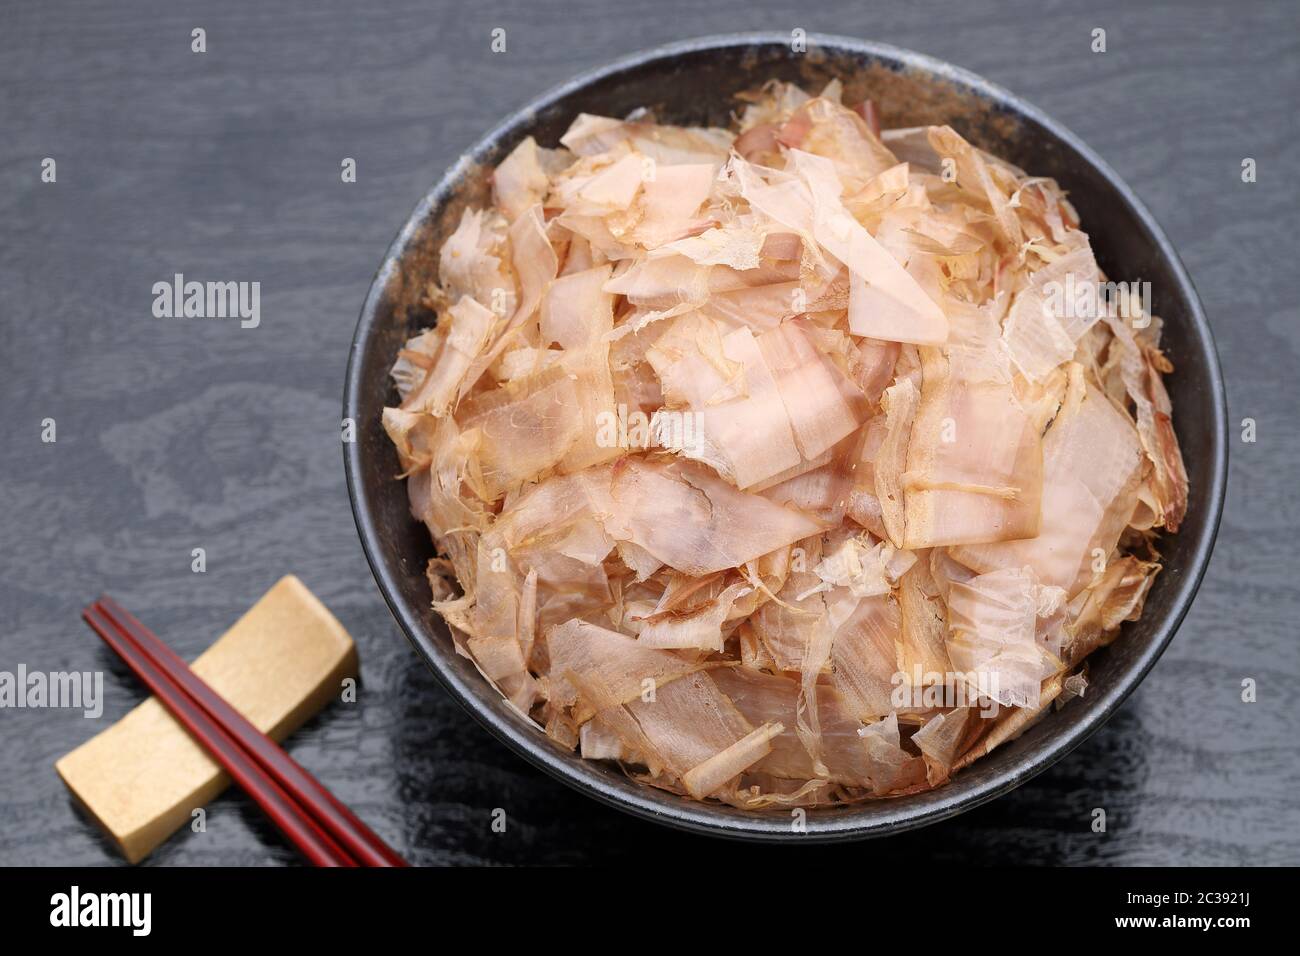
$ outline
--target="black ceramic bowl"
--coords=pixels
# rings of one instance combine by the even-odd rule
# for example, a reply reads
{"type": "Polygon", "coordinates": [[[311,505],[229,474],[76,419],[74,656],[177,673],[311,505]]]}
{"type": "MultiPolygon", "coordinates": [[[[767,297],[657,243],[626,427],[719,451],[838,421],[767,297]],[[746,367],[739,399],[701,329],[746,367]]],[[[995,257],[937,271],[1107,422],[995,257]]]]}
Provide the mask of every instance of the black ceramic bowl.
{"type": "Polygon", "coordinates": [[[848,38],[810,35],[806,53],[792,53],[789,36],[745,34],[698,39],[642,53],[583,75],[542,96],[491,130],[421,201],[389,249],[367,296],[352,345],[345,391],[345,414],[357,423],[356,443],[344,444],[347,481],[360,537],[381,590],[407,637],[451,694],[498,738],[540,768],[597,799],[648,819],[707,834],[773,840],[842,840],[896,832],[944,819],[996,797],[1045,769],[1098,729],[1140,682],[1171,639],[1193,598],[1210,556],[1226,482],[1226,412],[1223,385],[1211,333],[1190,280],[1164,233],[1129,188],[1078,138],[1023,100],[968,72],[912,52],[848,38]],[[879,104],[885,128],[947,122],[973,142],[1035,174],[1054,177],[1068,190],[1106,273],[1114,280],[1150,280],[1155,312],[1165,319],[1163,344],[1177,371],[1167,379],[1192,487],[1187,518],[1179,533],[1162,540],[1165,567],[1153,586],[1143,614],[1114,645],[1093,655],[1089,692],[930,793],[808,813],[806,833],[793,833],[788,812],[754,812],[698,803],[636,784],[615,768],[564,751],[502,701],[468,661],[454,653],[445,623],[432,612],[424,568],[433,551],[426,529],[411,518],[396,456],[381,426],[381,409],[396,399],[387,374],[403,341],[435,318],[418,304],[423,288],[436,277],[437,251],[465,207],[488,199],[485,174],[527,134],[552,147],[579,111],[619,117],[646,105],[665,123],[726,126],[737,94],[774,76],[817,89],[834,76],[842,79],[848,102],[870,95],[879,104]]]}

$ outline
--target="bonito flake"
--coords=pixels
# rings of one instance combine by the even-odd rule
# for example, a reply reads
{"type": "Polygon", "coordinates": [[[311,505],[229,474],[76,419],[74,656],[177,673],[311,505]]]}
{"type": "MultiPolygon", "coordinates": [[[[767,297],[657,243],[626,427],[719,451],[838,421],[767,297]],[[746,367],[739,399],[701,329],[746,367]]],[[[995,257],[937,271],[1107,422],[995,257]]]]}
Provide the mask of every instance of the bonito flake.
{"type": "Polygon", "coordinates": [[[382,416],[415,518],[427,525],[440,554],[426,569],[435,608],[449,624],[456,650],[556,744],[622,767],[646,786],[748,809],[843,804],[935,788],[1051,710],[1086,695],[1086,658],[1139,616],[1158,570],[1155,535],[1175,531],[1187,511],[1188,483],[1162,377],[1173,369],[1159,347],[1159,318],[1116,311],[1079,218],[1060,186],[985,153],[950,126],[883,129],[875,104],[847,103],[838,81],[814,92],[776,81],[746,95],[734,129],[666,126],[645,110],[624,118],[579,115],[557,143],[519,142],[494,172],[490,206],[466,210],[439,252],[439,279],[425,297],[438,322],[409,339],[392,368],[397,398],[382,416]]]}

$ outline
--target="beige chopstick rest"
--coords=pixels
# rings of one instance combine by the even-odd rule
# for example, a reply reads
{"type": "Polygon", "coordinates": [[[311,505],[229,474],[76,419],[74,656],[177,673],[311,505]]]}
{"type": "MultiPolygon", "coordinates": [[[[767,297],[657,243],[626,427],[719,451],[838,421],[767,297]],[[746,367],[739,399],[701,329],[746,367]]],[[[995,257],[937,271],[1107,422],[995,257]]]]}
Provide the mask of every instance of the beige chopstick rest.
{"type": "MultiPolygon", "coordinates": [[[[280,742],[341,693],[342,679],[357,676],[357,653],[352,639],[335,617],[294,575],[280,580],[192,664],[191,668],[262,732],[280,742]]],[[[107,729],[57,761],[56,770],[74,795],[104,829],[130,863],[138,862],[190,819],[193,811],[209,802],[230,784],[230,779],[155,698],[148,699],[107,729]]]]}

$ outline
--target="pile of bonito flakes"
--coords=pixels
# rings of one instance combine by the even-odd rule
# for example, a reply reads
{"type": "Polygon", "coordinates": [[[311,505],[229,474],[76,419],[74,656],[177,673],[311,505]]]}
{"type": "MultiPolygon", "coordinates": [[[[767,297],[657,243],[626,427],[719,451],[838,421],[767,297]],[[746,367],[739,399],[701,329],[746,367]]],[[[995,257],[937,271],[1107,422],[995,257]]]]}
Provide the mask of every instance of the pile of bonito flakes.
{"type": "Polygon", "coordinates": [[[427,524],[440,556],[427,569],[436,604],[462,654],[554,741],[671,791],[748,808],[826,805],[934,788],[1086,687],[1086,657],[1139,615],[1158,568],[1156,533],[1178,529],[1189,491],[1162,376],[1172,368],[1158,348],[1160,325],[1135,290],[1107,284],[1076,214],[1058,185],[978,150],[949,127],[880,130],[872,104],[844,104],[838,82],[815,95],[775,82],[743,99],[733,130],[663,126],[645,112],[622,120],[579,114],[554,150],[524,139],[493,172],[491,208],[469,209],[440,250],[440,278],[427,296],[437,324],[408,341],[392,372],[401,402],[383,412],[416,517],[427,524]]]}

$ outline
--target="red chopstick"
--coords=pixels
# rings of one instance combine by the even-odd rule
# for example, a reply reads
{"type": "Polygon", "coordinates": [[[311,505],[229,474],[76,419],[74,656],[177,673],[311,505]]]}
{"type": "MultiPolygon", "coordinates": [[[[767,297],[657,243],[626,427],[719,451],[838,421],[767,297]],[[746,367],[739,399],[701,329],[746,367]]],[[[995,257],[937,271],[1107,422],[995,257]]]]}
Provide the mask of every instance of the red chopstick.
{"type": "Polygon", "coordinates": [[[312,776],[204,682],[163,641],[106,595],[83,611],[83,617],[148,686],[178,720],[198,739],[311,862],[320,866],[407,866],[406,862],[312,776]]]}
{"type": "Polygon", "coordinates": [[[83,618],[137,675],[163,704],[252,798],[309,861],[318,866],[344,866],[356,864],[320,828],[284,790],[243,751],[232,737],[194,705],[184,693],[153,665],[138,647],[118,631],[96,604],[83,610],[83,618]]]}
{"type": "Polygon", "coordinates": [[[315,818],[325,831],[362,865],[370,867],[407,866],[407,862],[372,831],[314,777],[228,703],[193,671],[169,646],[110,597],[102,596],[98,603],[107,616],[130,635],[153,662],[162,669],[214,720],[223,726],[258,763],[315,818]]]}

